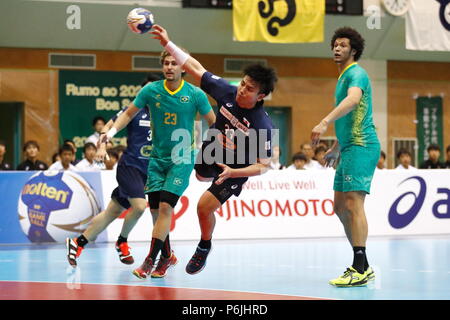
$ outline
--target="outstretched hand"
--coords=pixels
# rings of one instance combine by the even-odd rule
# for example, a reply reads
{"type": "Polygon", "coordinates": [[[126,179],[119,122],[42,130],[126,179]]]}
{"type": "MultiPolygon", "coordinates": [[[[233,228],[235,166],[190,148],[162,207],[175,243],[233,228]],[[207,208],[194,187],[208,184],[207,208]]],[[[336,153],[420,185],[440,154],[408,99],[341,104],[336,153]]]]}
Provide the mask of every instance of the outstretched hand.
{"type": "Polygon", "coordinates": [[[151,30],[150,34],[151,34],[154,36],[151,38],[159,40],[161,45],[164,47],[165,47],[170,40],[167,32],[164,28],[159,25],[155,24],[154,24],[151,30]]]}

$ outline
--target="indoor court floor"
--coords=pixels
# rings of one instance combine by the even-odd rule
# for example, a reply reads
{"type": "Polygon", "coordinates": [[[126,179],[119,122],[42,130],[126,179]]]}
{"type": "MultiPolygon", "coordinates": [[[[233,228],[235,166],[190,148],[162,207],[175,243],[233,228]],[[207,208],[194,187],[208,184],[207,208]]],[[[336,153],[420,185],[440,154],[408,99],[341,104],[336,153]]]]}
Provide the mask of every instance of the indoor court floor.
{"type": "Polygon", "coordinates": [[[131,266],[120,263],[113,243],[101,243],[88,245],[78,260],[78,268],[74,269],[67,264],[66,251],[64,244],[15,246],[0,246],[0,299],[27,299],[40,300],[44,299],[123,300],[269,300],[300,299],[382,300],[450,300],[450,235],[436,236],[392,237],[371,237],[367,249],[369,261],[376,273],[376,279],[366,287],[348,288],[336,288],[329,285],[328,280],[337,277],[352,263],[353,253],[345,238],[250,240],[215,240],[205,269],[200,274],[190,275],[185,272],[185,266],[195,249],[197,241],[173,241],[172,246],[179,261],[163,279],[138,279],[130,272],[141,264],[148,251],[148,244],[143,242],[130,243],[136,262],[131,266]]]}

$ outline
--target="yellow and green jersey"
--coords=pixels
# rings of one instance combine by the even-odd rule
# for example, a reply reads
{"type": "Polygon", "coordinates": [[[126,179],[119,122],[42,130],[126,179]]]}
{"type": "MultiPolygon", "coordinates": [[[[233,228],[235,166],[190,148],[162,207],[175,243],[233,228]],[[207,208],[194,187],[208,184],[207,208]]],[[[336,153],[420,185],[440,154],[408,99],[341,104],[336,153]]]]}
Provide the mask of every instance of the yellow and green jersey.
{"type": "Polygon", "coordinates": [[[174,91],[170,91],[166,85],[166,79],[149,83],[141,89],[133,103],[137,108],[144,108],[147,104],[150,109],[153,147],[151,157],[162,158],[170,158],[174,147],[183,144],[190,147],[194,141],[194,123],[197,112],[203,115],[207,114],[211,109],[206,94],[199,88],[189,83],[182,80],[180,87],[174,91]]]}
{"type": "Polygon", "coordinates": [[[335,122],[336,135],[342,150],[351,145],[366,146],[370,144],[379,144],[378,139],[373,121],[372,100],[372,91],[369,77],[366,71],[355,62],[346,68],[341,74],[336,85],[335,96],[335,104],[336,108],[347,96],[349,87],[357,87],[361,89],[363,94],[359,104],[349,113],[335,122]]]}

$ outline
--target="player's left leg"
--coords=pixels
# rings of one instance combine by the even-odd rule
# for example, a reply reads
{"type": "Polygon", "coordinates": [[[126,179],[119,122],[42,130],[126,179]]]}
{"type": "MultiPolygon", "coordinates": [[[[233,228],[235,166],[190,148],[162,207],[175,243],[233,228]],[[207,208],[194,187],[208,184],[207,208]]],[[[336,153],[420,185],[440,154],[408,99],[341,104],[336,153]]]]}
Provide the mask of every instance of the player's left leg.
{"type": "Polygon", "coordinates": [[[203,270],[206,264],[206,260],[211,250],[212,245],[211,242],[213,232],[216,220],[214,215],[215,211],[233,195],[238,196],[242,190],[242,186],[247,180],[247,178],[232,178],[224,181],[222,184],[218,185],[214,182],[212,184],[208,190],[204,192],[199,201],[197,206],[197,210],[201,231],[201,239],[194,254],[186,266],[186,272],[190,274],[196,274],[203,270]]]}
{"type": "Polygon", "coordinates": [[[206,265],[206,260],[211,250],[211,240],[216,221],[215,216],[215,212],[221,205],[220,201],[209,191],[205,191],[198,202],[197,211],[201,232],[201,239],[194,254],[186,266],[186,272],[190,274],[195,274],[201,272],[206,265]]]}
{"type": "Polygon", "coordinates": [[[375,276],[372,269],[369,265],[366,254],[366,245],[368,233],[368,227],[364,207],[365,196],[369,193],[374,170],[378,156],[376,148],[369,148],[357,146],[353,146],[345,150],[341,155],[341,162],[342,184],[339,190],[344,196],[344,209],[340,208],[345,214],[341,219],[344,226],[347,236],[353,247],[354,258],[352,266],[347,269],[344,274],[336,279],[331,280],[330,284],[337,286],[348,287],[366,285],[368,281],[373,279],[375,276]]]}
{"type": "Polygon", "coordinates": [[[99,234],[113,221],[117,218],[124,209],[113,197],[108,205],[106,209],[99,214],[94,217],[86,230],[82,234],[77,237],[72,239],[66,238],[67,256],[68,261],[71,266],[76,267],[77,265],[76,259],[79,257],[85,245],[87,245],[90,241],[94,241],[99,234]]]}

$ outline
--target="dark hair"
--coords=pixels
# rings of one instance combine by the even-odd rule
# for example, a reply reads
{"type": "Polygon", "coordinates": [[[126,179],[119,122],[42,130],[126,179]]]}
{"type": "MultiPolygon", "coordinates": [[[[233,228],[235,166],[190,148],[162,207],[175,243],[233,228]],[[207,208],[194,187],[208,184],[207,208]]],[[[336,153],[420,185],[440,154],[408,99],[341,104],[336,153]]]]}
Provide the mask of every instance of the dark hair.
{"type": "Polygon", "coordinates": [[[314,154],[316,155],[321,152],[325,152],[328,150],[323,146],[318,146],[315,150],[314,154]]]}
{"type": "Polygon", "coordinates": [[[405,148],[401,148],[397,153],[397,158],[399,159],[402,155],[406,154],[410,156],[411,158],[411,154],[409,150],[405,148]]]}
{"type": "Polygon", "coordinates": [[[29,146],[34,146],[39,150],[40,150],[39,143],[38,145],[37,141],[33,140],[30,140],[26,142],[25,143],[23,147],[23,149],[24,153],[29,146]]]}
{"type": "Polygon", "coordinates": [[[381,150],[380,152],[380,156],[384,158],[385,159],[386,159],[386,155],[385,152],[381,150]]]}
{"type": "Polygon", "coordinates": [[[292,161],[295,162],[297,160],[302,160],[306,162],[307,160],[307,159],[306,155],[301,152],[297,152],[299,153],[294,154],[292,158],[292,161]]]}
{"type": "Polygon", "coordinates": [[[52,163],[56,162],[56,157],[60,154],[57,152],[53,154],[52,159],[52,163]]]}
{"type": "Polygon", "coordinates": [[[96,116],[93,120],[92,124],[94,127],[99,120],[101,120],[105,125],[106,123],[106,122],[104,118],[100,116],[96,116]]]}
{"type": "Polygon", "coordinates": [[[67,144],[63,144],[60,148],[59,151],[59,155],[63,155],[61,154],[65,151],[71,151],[69,152],[74,153],[73,147],[71,145],[67,144]]]}
{"type": "Polygon", "coordinates": [[[113,148],[111,148],[106,151],[109,157],[113,157],[117,159],[117,160],[119,159],[119,155],[118,155],[117,151],[113,150],[113,148]]]}
{"type": "Polygon", "coordinates": [[[1,140],[0,141],[0,145],[2,145],[6,147],[6,145],[5,141],[1,140]]]}
{"type": "Polygon", "coordinates": [[[427,152],[431,151],[429,150],[434,150],[441,151],[440,147],[438,146],[440,145],[434,144],[430,144],[427,148],[427,152]]]}
{"type": "Polygon", "coordinates": [[[338,29],[337,29],[334,34],[331,41],[331,49],[333,50],[336,39],[341,38],[346,38],[350,40],[350,43],[351,49],[355,49],[356,51],[354,58],[355,61],[358,61],[364,50],[365,41],[364,39],[359,32],[352,28],[348,27],[343,27],[338,29]]]}
{"type": "Polygon", "coordinates": [[[156,81],[161,80],[161,77],[158,75],[154,73],[148,73],[146,77],[141,84],[142,87],[144,87],[147,83],[156,81]]]}
{"type": "Polygon", "coordinates": [[[72,143],[76,148],[76,146],[73,140],[69,139],[65,139],[63,142],[63,144],[65,144],[72,143]]]}
{"type": "Polygon", "coordinates": [[[259,84],[260,88],[260,93],[267,95],[271,93],[274,89],[275,84],[278,79],[276,73],[274,69],[270,67],[266,67],[259,64],[248,65],[244,70],[243,73],[259,84]]]}
{"type": "Polygon", "coordinates": [[[85,153],[88,148],[95,148],[93,149],[97,150],[97,148],[95,144],[91,142],[87,142],[84,146],[83,149],[83,153],[85,153]]]}
{"type": "MultiPolygon", "coordinates": [[[[446,152],[450,152],[450,145],[448,145],[446,149],[446,152]]],[[[0,144],[1,144],[1,143],[0,142],[0,144]]]]}

